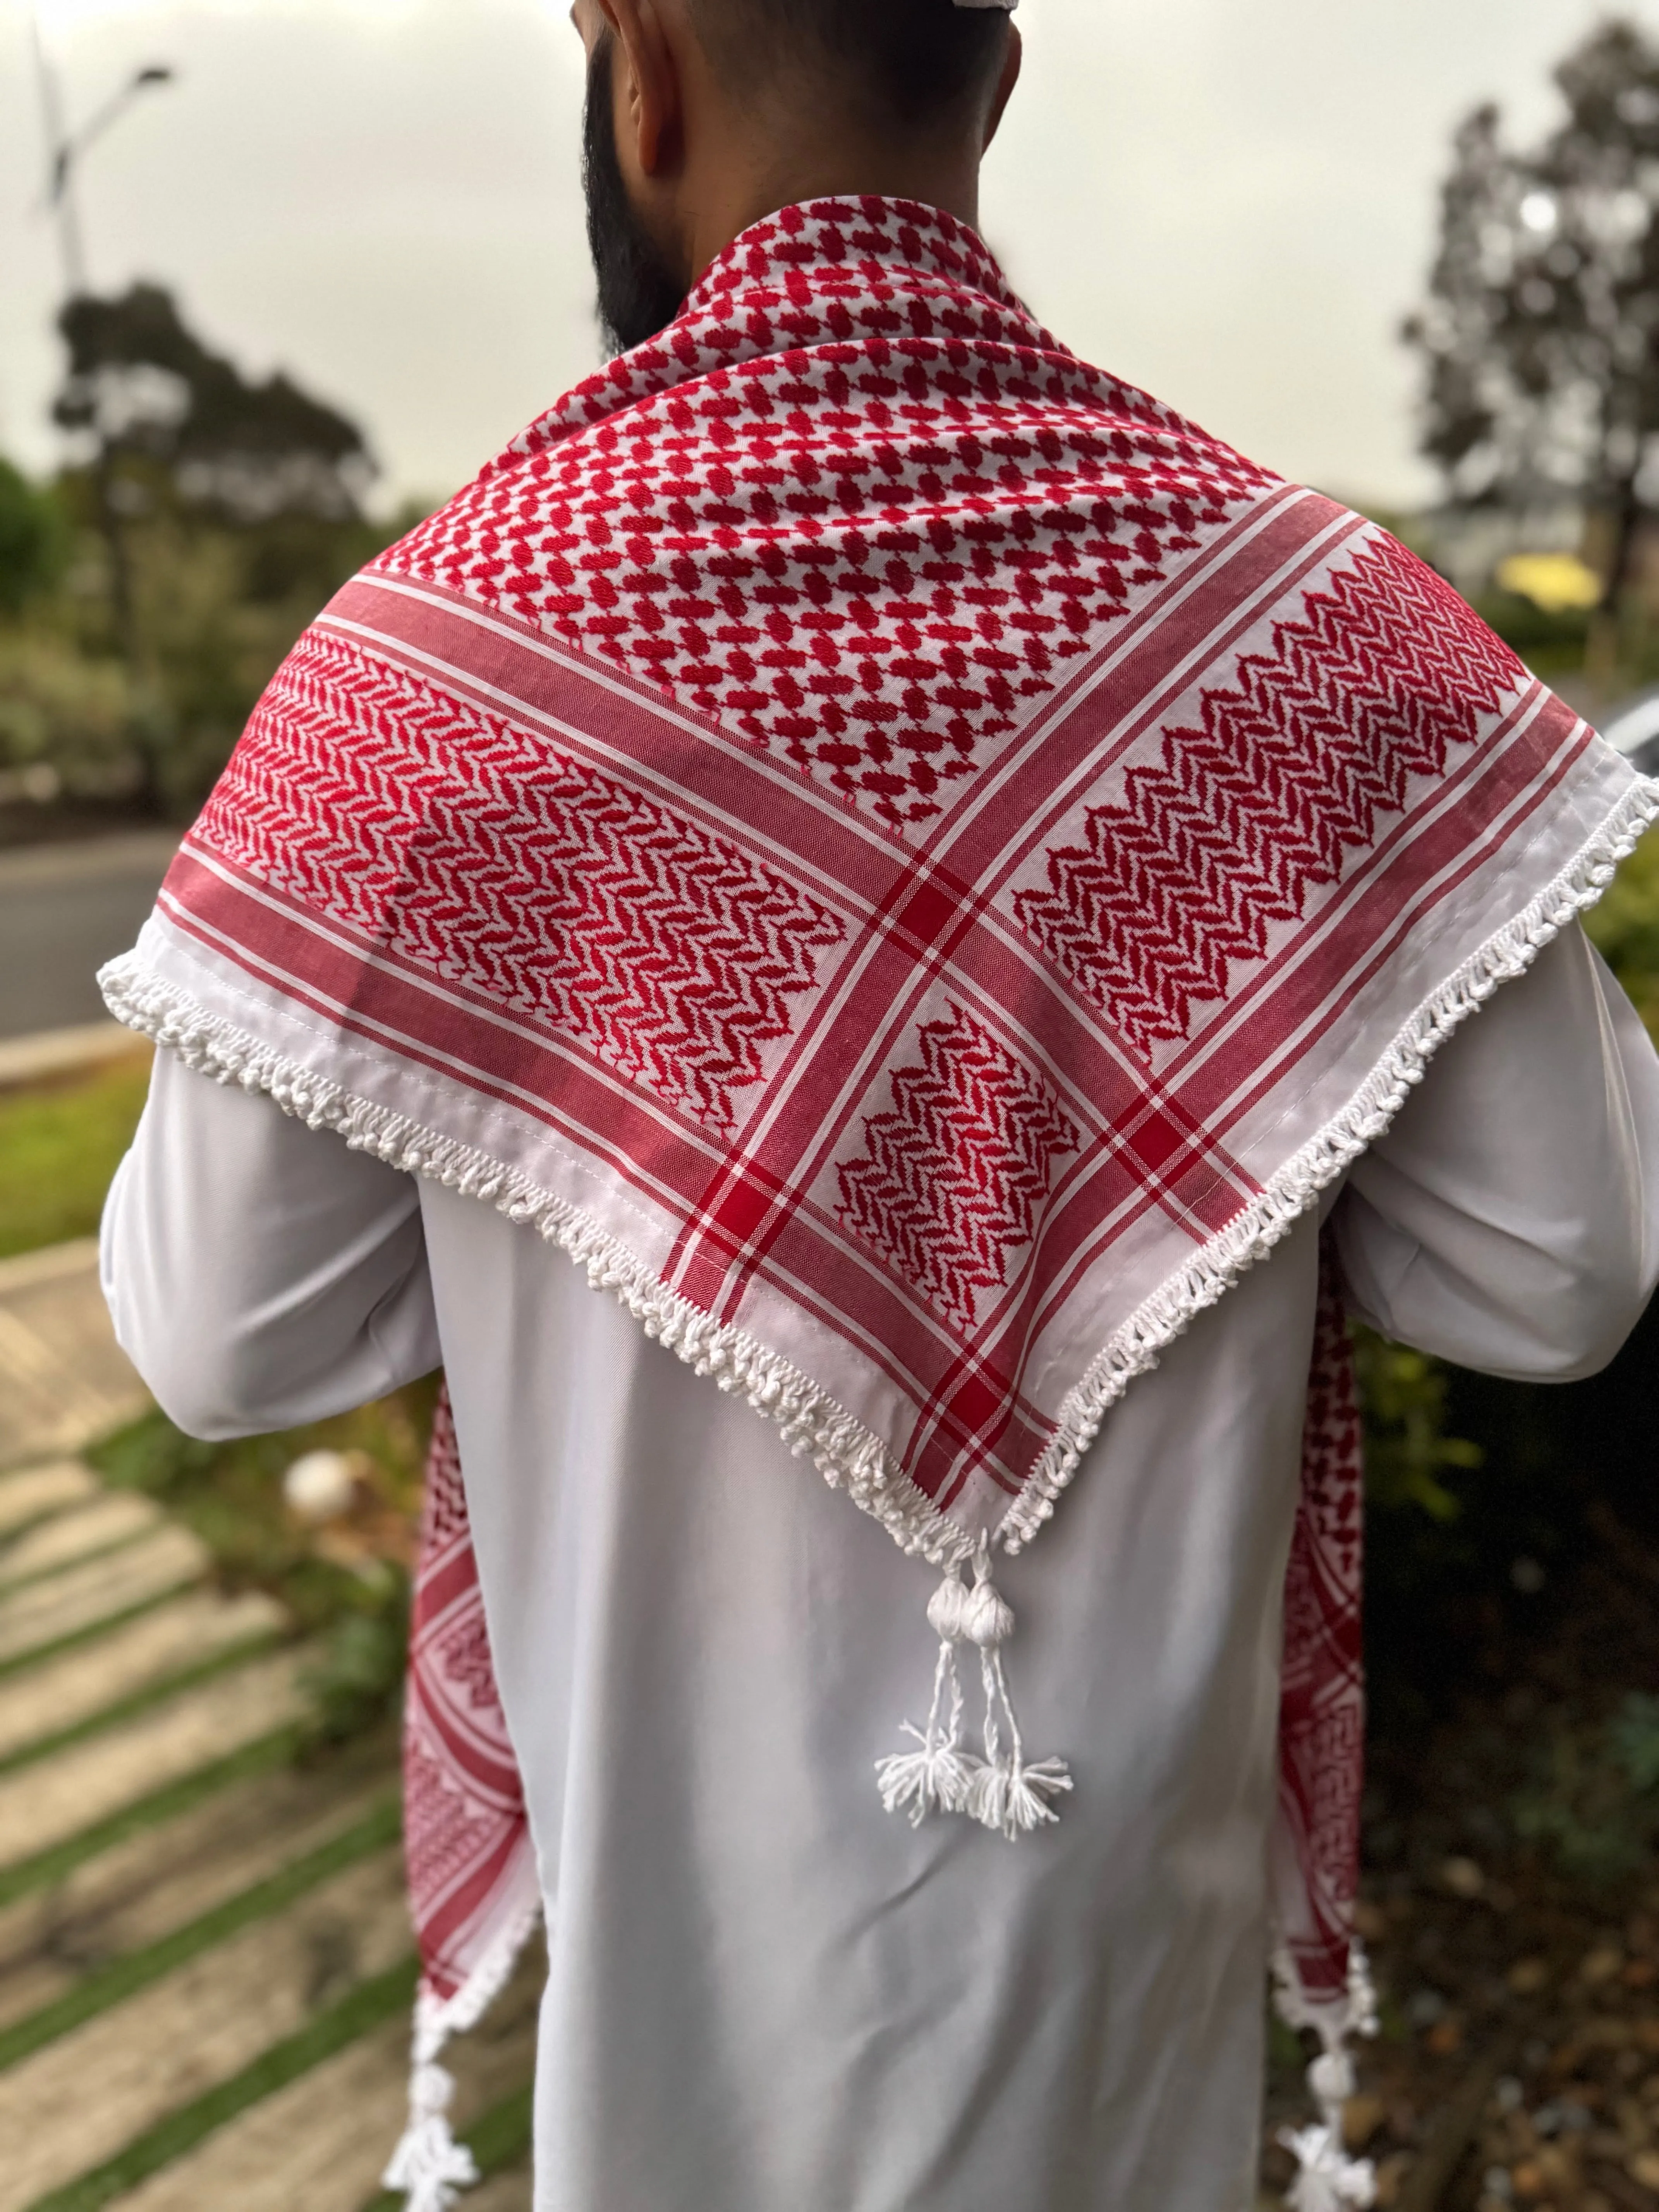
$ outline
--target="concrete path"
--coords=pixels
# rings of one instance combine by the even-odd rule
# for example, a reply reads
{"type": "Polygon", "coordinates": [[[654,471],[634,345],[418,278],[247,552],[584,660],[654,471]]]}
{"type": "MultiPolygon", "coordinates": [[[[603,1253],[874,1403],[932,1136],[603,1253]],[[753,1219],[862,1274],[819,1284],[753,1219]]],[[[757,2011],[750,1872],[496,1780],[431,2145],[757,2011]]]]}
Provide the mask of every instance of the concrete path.
{"type": "MultiPolygon", "coordinates": [[[[270,1599],[219,1590],[198,1540],[137,1495],[106,1492],[77,1454],[94,1436],[143,1408],[143,1390],[111,1339],[89,1245],[0,1264],[0,2212],[362,2212],[383,2204],[377,2178],[402,2125],[413,1965],[398,1845],[396,1744],[384,1737],[295,1759],[307,1711],[305,1650],[270,1599]]],[[[490,2178],[462,2203],[476,2212],[530,2212],[524,2145],[540,1972],[532,1958],[483,2027],[456,2051],[458,2126],[476,2141],[490,2178]]]]}
{"type": "Polygon", "coordinates": [[[106,1063],[135,1055],[148,1049],[145,1041],[119,1023],[107,1019],[9,1039],[0,1038],[0,1089],[37,1083],[65,1074],[88,1073],[106,1063]]]}
{"type": "Polygon", "coordinates": [[[114,1342],[98,1285],[95,1242],[88,1240],[0,1261],[0,1467],[78,1448],[100,1433],[133,1418],[148,1401],[135,1374],[114,1342]]]}

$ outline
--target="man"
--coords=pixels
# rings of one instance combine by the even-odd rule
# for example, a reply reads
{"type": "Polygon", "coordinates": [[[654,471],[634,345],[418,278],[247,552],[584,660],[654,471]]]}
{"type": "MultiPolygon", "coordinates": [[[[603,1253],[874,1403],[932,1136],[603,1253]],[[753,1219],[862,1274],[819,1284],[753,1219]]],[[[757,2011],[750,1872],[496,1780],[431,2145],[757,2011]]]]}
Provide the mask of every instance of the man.
{"type": "Polygon", "coordinates": [[[538,1904],[550,1946],[536,2091],[537,2205],[553,2212],[1238,2212],[1254,2198],[1263,1974],[1278,1941],[1292,2012],[1325,2036],[1296,2201],[1307,2212],[1370,2201],[1334,2125],[1367,1993],[1347,1946],[1358,1786],[1357,1464],[1340,1312],[1487,1372],[1567,1380],[1612,1355],[1659,1276],[1659,1060],[1575,922],[1659,799],[1392,541],[1072,357],[1019,307],[975,232],[977,164],[1018,74],[1006,12],[933,0],[576,0],[590,69],[586,174],[602,317],[623,356],[592,377],[333,604],[274,683],[134,953],[106,972],[111,1005],[167,1048],[106,1219],[105,1275],[120,1337],[175,1419],[208,1437],[309,1420],[445,1364],[454,1418],[435,1451],[410,1717],[411,1869],[428,1962],[412,2126],[392,2172],[417,2208],[447,2205],[468,2165],[447,2135],[439,2045],[482,2008],[538,1904]]]}

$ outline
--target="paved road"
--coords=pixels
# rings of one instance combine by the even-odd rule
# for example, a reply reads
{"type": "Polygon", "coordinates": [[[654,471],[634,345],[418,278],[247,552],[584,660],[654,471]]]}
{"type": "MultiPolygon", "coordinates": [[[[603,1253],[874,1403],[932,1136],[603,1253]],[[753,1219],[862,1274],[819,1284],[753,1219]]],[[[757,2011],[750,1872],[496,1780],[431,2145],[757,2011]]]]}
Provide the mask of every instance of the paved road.
{"type": "Polygon", "coordinates": [[[0,854],[0,1040],[97,1021],[106,1012],[94,981],[98,966],[131,944],[148,914],[178,839],[174,831],[147,831],[0,854]]]}

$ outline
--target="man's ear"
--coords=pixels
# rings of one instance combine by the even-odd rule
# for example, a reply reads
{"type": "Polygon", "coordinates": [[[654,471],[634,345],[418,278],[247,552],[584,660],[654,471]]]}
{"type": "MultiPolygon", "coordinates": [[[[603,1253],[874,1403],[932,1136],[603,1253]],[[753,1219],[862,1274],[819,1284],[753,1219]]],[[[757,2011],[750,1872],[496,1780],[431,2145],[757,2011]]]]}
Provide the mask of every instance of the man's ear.
{"type": "Polygon", "coordinates": [[[1019,78],[1023,60],[1023,42],[1018,27],[1011,21],[1005,59],[988,115],[983,144],[988,149],[995,136],[1005,111],[1019,78]]]}
{"type": "Polygon", "coordinates": [[[628,143],[641,171],[647,178],[656,177],[679,160],[683,105],[678,68],[653,0],[598,0],[618,43],[619,64],[613,78],[619,144],[628,143]]]}

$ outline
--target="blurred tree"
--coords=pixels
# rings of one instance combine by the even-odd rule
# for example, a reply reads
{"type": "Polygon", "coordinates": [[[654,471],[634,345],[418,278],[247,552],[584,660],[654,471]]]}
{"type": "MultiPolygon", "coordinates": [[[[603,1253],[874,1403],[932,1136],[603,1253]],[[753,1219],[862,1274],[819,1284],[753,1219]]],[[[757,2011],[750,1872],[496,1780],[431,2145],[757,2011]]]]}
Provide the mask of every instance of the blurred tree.
{"type": "Polygon", "coordinates": [[[283,374],[251,383],[228,361],[210,352],[185,325],[170,294],[157,285],[138,283],[119,299],[81,296],[65,307],[59,323],[70,355],[67,375],[52,411],[59,426],[88,437],[118,477],[118,509],[141,513],[160,490],[233,525],[262,524],[281,516],[303,516],[335,525],[361,520],[362,499],[375,472],[362,430],[348,418],[303,392],[283,374]]]}
{"type": "MultiPolygon", "coordinates": [[[[61,482],[62,501],[93,556],[56,612],[60,641],[83,658],[124,664],[130,750],[139,798],[152,809],[177,817],[192,811],[217,773],[264,684],[298,633],[342,581],[416,517],[406,514],[388,531],[364,517],[363,501],[376,471],[362,430],[347,416],[308,395],[284,374],[252,380],[192,333],[167,289],[141,283],[119,297],[75,299],[59,321],[70,358],[53,415],[71,437],[74,459],[61,482]]],[[[14,675],[12,752],[24,752],[23,732],[59,727],[38,654],[14,675]]],[[[64,741],[51,736],[40,741],[55,759],[64,741]]]]}
{"type": "Polygon", "coordinates": [[[60,572],[68,541],[65,520],[52,495],[33,485],[14,465],[0,456],[0,616],[18,614],[28,599],[49,587],[60,572]]]}
{"type": "Polygon", "coordinates": [[[139,780],[144,743],[138,702],[124,663],[110,656],[82,654],[70,641],[40,624],[0,627],[0,771],[33,770],[47,775],[43,797],[63,793],[75,799],[117,800],[129,798],[139,780]]]}
{"type": "Polygon", "coordinates": [[[1603,519],[1604,605],[1615,611],[1630,582],[1638,527],[1659,498],[1659,50],[1627,21],[1601,26],[1565,60],[1555,75],[1567,106],[1566,120],[1529,151],[1505,147],[1496,107],[1477,110],[1457,131],[1454,167],[1443,195],[1440,245],[1427,305],[1405,325],[1405,337],[1424,356],[1426,375],[1421,450],[1438,465],[1455,502],[1528,505],[1580,498],[1603,519]]]}
{"type": "MultiPolygon", "coordinates": [[[[1437,465],[1455,505],[1586,508],[1605,592],[1590,629],[1590,664],[1604,682],[1611,676],[1644,523],[1659,510],[1659,47],[1630,21],[1610,20],[1582,41],[1556,70],[1565,118],[1530,148],[1506,144],[1497,108],[1481,107],[1457,131],[1428,299],[1403,332],[1425,367],[1421,451],[1437,465]]],[[[1605,1373],[1565,1388],[1506,1383],[1447,1367],[1361,1335],[1372,1553],[1368,1602],[1379,1687],[1407,1717],[1437,1704],[1473,1668],[1503,1669],[1598,1538],[1606,1515],[1659,1543],[1659,1503],[1650,1478],[1659,1411],[1659,1307],[1605,1373]]],[[[1659,836],[1630,857],[1588,927],[1650,1026],[1659,1036],[1659,836]]],[[[1559,673],[1577,659],[1583,615],[1570,610],[1548,615],[1494,591],[1480,609],[1544,673],[1559,673]]]]}

